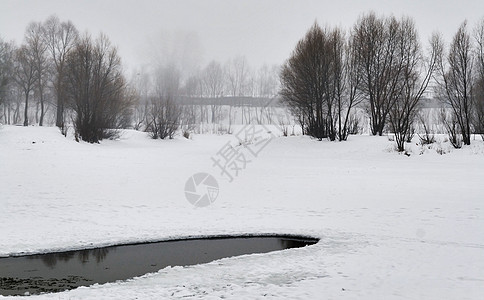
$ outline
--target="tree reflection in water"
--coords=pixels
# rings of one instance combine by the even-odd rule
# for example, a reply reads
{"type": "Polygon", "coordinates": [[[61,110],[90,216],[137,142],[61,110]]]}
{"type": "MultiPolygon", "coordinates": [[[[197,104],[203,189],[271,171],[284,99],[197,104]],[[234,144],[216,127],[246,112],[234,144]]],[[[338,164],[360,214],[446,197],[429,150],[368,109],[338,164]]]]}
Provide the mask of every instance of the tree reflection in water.
{"type": "Polygon", "coordinates": [[[111,250],[107,248],[96,248],[98,249],[84,250],[80,251],[78,257],[79,259],[83,264],[89,261],[90,256],[93,256],[96,260],[97,264],[103,261],[109,252],[111,250]]]}
{"type": "Polygon", "coordinates": [[[96,259],[96,262],[99,263],[104,260],[111,249],[107,248],[99,248],[95,249],[92,249],[76,251],[73,251],[54,253],[35,255],[29,256],[28,259],[41,259],[44,264],[53,270],[58,261],[67,262],[75,257],[77,252],[78,260],[83,264],[87,263],[91,257],[96,259]]]}

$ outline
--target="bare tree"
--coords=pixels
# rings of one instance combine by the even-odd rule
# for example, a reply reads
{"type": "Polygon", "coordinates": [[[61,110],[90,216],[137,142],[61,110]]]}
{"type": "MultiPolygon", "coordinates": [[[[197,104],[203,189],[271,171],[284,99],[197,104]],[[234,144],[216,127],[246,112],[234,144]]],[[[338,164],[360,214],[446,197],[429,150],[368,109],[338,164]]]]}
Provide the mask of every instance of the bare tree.
{"type": "Polygon", "coordinates": [[[352,79],[347,72],[351,70],[346,62],[350,60],[351,51],[345,51],[347,47],[343,31],[337,28],[329,33],[329,48],[327,52],[331,59],[329,75],[330,77],[327,88],[330,92],[327,95],[326,101],[328,109],[328,115],[330,123],[329,132],[329,136],[330,140],[338,139],[341,141],[346,140],[348,135],[348,123],[349,115],[356,101],[356,94],[351,94],[351,80],[349,83],[346,77],[352,79]],[[346,89],[350,88],[349,94],[346,89]]]}
{"type": "Polygon", "coordinates": [[[37,74],[35,66],[35,57],[33,53],[31,48],[26,45],[22,45],[19,49],[17,49],[15,54],[14,73],[14,79],[17,84],[21,89],[23,93],[24,97],[24,120],[23,125],[27,127],[29,123],[28,114],[29,102],[29,98],[34,89],[37,78],[37,74]]]}
{"type": "Polygon", "coordinates": [[[306,129],[305,133],[321,140],[327,137],[327,125],[326,114],[323,110],[325,87],[321,79],[326,78],[328,65],[325,60],[327,57],[322,50],[324,49],[325,45],[326,36],[322,29],[315,23],[308,31],[303,39],[299,41],[291,56],[282,67],[281,76],[281,95],[284,103],[291,108],[291,112],[304,117],[299,117],[300,121],[305,122],[300,126],[306,129]]]}
{"type": "Polygon", "coordinates": [[[440,100],[450,107],[453,115],[451,118],[458,126],[459,131],[462,136],[463,143],[470,146],[471,138],[471,129],[473,109],[472,88],[473,90],[473,74],[474,56],[472,52],[470,36],[467,31],[467,25],[465,21],[460,27],[454,37],[449,50],[446,61],[441,53],[438,65],[438,76],[435,77],[437,82],[437,94],[440,100]]]}
{"type": "Polygon", "coordinates": [[[0,37],[0,106],[3,106],[3,118],[5,122],[10,123],[9,115],[10,113],[10,108],[9,106],[11,97],[9,97],[11,93],[12,77],[14,57],[14,51],[15,47],[12,43],[6,42],[0,37]]]}
{"type": "MultiPolygon", "coordinates": [[[[207,89],[205,83],[205,77],[204,77],[206,69],[197,72],[187,79],[186,84],[185,92],[187,96],[191,96],[195,97],[202,98],[207,95],[207,89]]],[[[204,105],[202,102],[197,105],[193,105],[195,110],[195,106],[198,106],[199,113],[198,114],[200,123],[208,122],[208,108],[207,110],[208,105],[204,105]]]]}
{"type": "Polygon", "coordinates": [[[21,113],[21,109],[23,102],[23,91],[21,87],[17,84],[14,84],[11,90],[12,90],[12,97],[9,102],[9,105],[13,105],[12,110],[13,108],[13,113],[10,119],[11,120],[10,124],[19,124],[22,118],[21,113]]]}
{"type": "Polygon", "coordinates": [[[136,130],[145,130],[148,123],[149,98],[150,88],[151,82],[149,74],[143,70],[135,70],[132,76],[130,83],[130,88],[132,96],[136,99],[134,104],[133,115],[133,128],[136,130]]]}
{"type": "Polygon", "coordinates": [[[397,146],[397,150],[401,152],[405,150],[405,142],[410,141],[413,135],[414,123],[417,117],[420,107],[421,99],[428,86],[436,65],[438,56],[442,48],[442,44],[438,35],[435,34],[430,41],[431,46],[429,56],[426,61],[422,52],[414,22],[410,18],[405,18],[400,21],[400,32],[398,42],[399,47],[397,54],[402,62],[402,70],[399,75],[399,87],[400,91],[396,100],[389,113],[391,127],[394,134],[397,146]]]}
{"type": "Polygon", "coordinates": [[[475,31],[476,49],[476,75],[473,94],[474,100],[475,110],[475,114],[474,123],[475,131],[480,134],[484,138],[484,19],[482,19],[477,26],[475,31]]]}
{"type": "MultiPolygon", "coordinates": [[[[193,103],[185,103],[182,108],[181,125],[183,131],[183,135],[187,138],[189,138],[191,132],[194,131],[197,126],[198,120],[198,110],[197,104],[193,103]]],[[[182,95],[187,98],[187,100],[197,97],[197,93],[199,89],[200,80],[197,75],[192,75],[186,79],[184,85],[182,89],[182,95]]]]}
{"type": "Polygon", "coordinates": [[[225,65],[225,71],[227,82],[226,81],[227,90],[230,95],[234,97],[244,95],[245,88],[248,83],[249,71],[249,66],[247,60],[244,56],[238,56],[228,61],[225,65]]]}
{"type": "Polygon", "coordinates": [[[67,55],[65,74],[65,82],[61,84],[65,87],[66,96],[69,100],[69,104],[75,113],[74,125],[77,136],[83,140],[94,144],[105,138],[116,137],[117,129],[129,126],[131,114],[132,98],[127,96],[126,83],[121,68],[121,61],[114,46],[112,47],[107,37],[102,34],[97,40],[93,41],[90,36],[86,35],[76,43],[75,48],[67,55]]]}
{"type": "Polygon", "coordinates": [[[153,139],[163,139],[168,138],[172,139],[177,131],[180,125],[181,108],[170,95],[165,96],[153,96],[151,100],[151,105],[149,109],[149,121],[147,129],[153,139]]]}
{"type": "Polygon", "coordinates": [[[364,99],[359,88],[362,77],[362,73],[358,71],[358,65],[357,63],[360,58],[360,49],[350,38],[346,45],[345,51],[344,74],[343,72],[344,78],[343,84],[345,89],[343,98],[339,97],[337,106],[338,108],[338,139],[341,141],[346,140],[349,134],[356,134],[358,130],[358,120],[353,112],[354,108],[361,103],[364,99]]]}
{"type": "Polygon", "coordinates": [[[303,39],[298,43],[289,60],[284,64],[281,74],[281,95],[284,103],[288,105],[292,113],[300,123],[304,133],[322,140],[324,138],[345,140],[347,136],[347,124],[351,109],[355,103],[357,93],[346,93],[346,87],[347,67],[345,61],[345,50],[346,44],[343,32],[338,28],[331,30],[323,30],[315,23],[303,39]]]}
{"type": "Polygon", "coordinates": [[[275,65],[270,66],[265,64],[261,67],[260,67],[257,73],[257,79],[256,95],[260,97],[272,98],[277,95],[278,87],[278,80],[279,66],[275,65]]]}
{"type": "Polygon", "coordinates": [[[180,72],[172,65],[160,68],[156,73],[155,84],[155,94],[151,98],[151,104],[149,108],[149,121],[147,129],[153,139],[163,139],[168,138],[172,139],[180,126],[180,120],[182,111],[182,107],[177,102],[179,94],[180,84],[180,72]]]}
{"type": "Polygon", "coordinates": [[[49,66],[50,63],[47,54],[47,45],[44,36],[45,32],[41,23],[37,22],[31,22],[27,28],[25,38],[27,47],[29,47],[33,57],[34,68],[36,73],[36,79],[35,88],[40,104],[40,115],[39,126],[43,126],[43,122],[45,114],[45,96],[50,73],[49,66]]]}
{"type": "Polygon", "coordinates": [[[219,101],[215,100],[223,95],[223,85],[224,83],[223,78],[224,74],[221,65],[217,61],[212,61],[204,68],[203,73],[203,82],[205,87],[206,93],[208,97],[212,98],[210,103],[211,111],[211,123],[217,123],[220,117],[221,111],[221,104],[219,101]]]}
{"type": "Polygon", "coordinates": [[[65,84],[66,70],[66,61],[69,54],[74,48],[79,35],[77,30],[73,24],[69,21],[65,22],[61,22],[57,16],[51,16],[45,21],[43,25],[45,33],[44,36],[45,42],[50,53],[50,57],[53,63],[54,74],[53,75],[53,83],[57,105],[56,108],[56,125],[64,131],[66,98],[67,97],[64,84],[65,84]]]}
{"type": "Polygon", "coordinates": [[[404,57],[398,55],[399,47],[400,23],[393,17],[385,18],[376,16],[374,12],[365,15],[358,20],[352,31],[352,42],[360,51],[359,59],[356,60],[357,66],[357,72],[360,72],[362,77],[359,86],[361,92],[368,102],[367,110],[370,116],[371,122],[371,133],[374,135],[382,135],[384,130],[389,113],[399,95],[399,82],[400,74],[403,69],[403,61],[404,57]]]}

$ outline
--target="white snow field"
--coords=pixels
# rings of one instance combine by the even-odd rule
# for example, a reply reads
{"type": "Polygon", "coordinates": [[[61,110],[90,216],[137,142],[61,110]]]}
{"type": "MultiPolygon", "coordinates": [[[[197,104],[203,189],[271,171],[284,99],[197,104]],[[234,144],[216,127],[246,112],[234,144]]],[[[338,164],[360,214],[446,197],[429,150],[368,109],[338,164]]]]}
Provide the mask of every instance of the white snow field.
{"type": "Polygon", "coordinates": [[[276,233],[309,235],[322,239],[316,245],[276,252],[240,256],[189,267],[171,267],[130,280],[79,288],[65,292],[32,296],[28,299],[161,299],[165,298],[204,299],[484,299],[484,142],[477,136],[470,146],[456,151],[445,142],[424,150],[414,142],[409,156],[395,152],[387,137],[352,136],[345,142],[316,141],[307,137],[276,137],[261,150],[231,182],[213,163],[212,158],[230,141],[235,142],[234,135],[195,135],[190,141],[179,136],[173,140],[151,140],[143,132],[125,131],[119,140],[96,144],[78,143],[62,136],[57,128],[2,126],[0,130],[0,256],[96,247],[131,242],[163,240],[191,236],[276,233]],[[184,188],[186,180],[197,171],[211,173],[218,181],[221,193],[212,205],[202,208],[193,207],[185,198],[184,188]]]}

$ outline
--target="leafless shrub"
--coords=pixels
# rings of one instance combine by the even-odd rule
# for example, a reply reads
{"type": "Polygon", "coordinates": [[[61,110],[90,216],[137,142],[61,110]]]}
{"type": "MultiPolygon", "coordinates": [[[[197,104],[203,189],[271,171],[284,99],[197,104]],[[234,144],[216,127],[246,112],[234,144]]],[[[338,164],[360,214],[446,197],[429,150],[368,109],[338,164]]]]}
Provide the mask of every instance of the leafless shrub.
{"type": "Polygon", "coordinates": [[[421,145],[429,145],[435,143],[435,136],[431,130],[431,127],[429,123],[430,115],[429,113],[425,114],[421,112],[418,117],[419,122],[420,126],[423,130],[423,134],[417,133],[418,136],[420,141],[421,145]]]}
{"type": "Polygon", "coordinates": [[[149,112],[149,122],[146,129],[150,134],[153,139],[163,139],[167,138],[172,139],[177,131],[180,125],[180,121],[181,111],[180,106],[176,104],[173,98],[153,97],[151,100],[151,104],[149,112]]]}
{"type": "Polygon", "coordinates": [[[88,34],[78,41],[74,49],[68,55],[66,69],[66,80],[64,84],[69,105],[75,114],[73,125],[76,133],[82,140],[92,143],[96,143],[105,138],[115,138],[118,134],[118,129],[129,127],[133,100],[128,94],[124,77],[121,71],[121,61],[117,53],[116,48],[112,47],[107,37],[102,35],[94,42],[88,34]]]}
{"type": "Polygon", "coordinates": [[[189,139],[190,137],[190,131],[189,131],[185,129],[183,131],[183,137],[186,137],[184,138],[189,139]]]}
{"type": "Polygon", "coordinates": [[[168,138],[172,139],[181,125],[182,107],[177,101],[179,93],[180,74],[174,65],[168,65],[157,70],[155,81],[155,90],[156,96],[151,97],[148,115],[149,121],[146,129],[150,134],[153,139],[163,139],[168,138]]]}
{"type": "Polygon", "coordinates": [[[459,121],[458,123],[457,117],[453,114],[452,113],[448,114],[446,110],[442,109],[440,113],[440,120],[441,122],[444,126],[446,130],[448,135],[448,139],[452,146],[457,149],[462,148],[463,142],[463,138],[461,133],[460,135],[459,121]]]}

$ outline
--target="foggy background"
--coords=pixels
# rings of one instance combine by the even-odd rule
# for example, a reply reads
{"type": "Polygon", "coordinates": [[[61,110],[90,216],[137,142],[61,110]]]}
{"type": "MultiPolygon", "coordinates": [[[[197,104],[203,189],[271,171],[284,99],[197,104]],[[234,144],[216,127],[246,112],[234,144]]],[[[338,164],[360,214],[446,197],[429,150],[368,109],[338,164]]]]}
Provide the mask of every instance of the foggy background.
{"type": "Polygon", "coordinates": [[[180,1],[138,0],[121,0],[111,1],[87,0],[83,1],[59,0],[36,1],[20,0],[0,0],[0,35],[5,40],[15,40],[19,45],[22,41],[26,26],[32,21],[44,21],[48,16],[55,14],[62,20],[71,20],[81,33],[87,31],[96,37],[100,31],[107,34],[113,44],[117,45],[125,67],[129,69],[152,63],[153,61],[178,60],[188,69],[203,65],[212,60],[224,61],[236,56],[245,55],[252,66],[259,66],[263,64],[281,64],[287,59],[298,40],[302,38],[311,25],[316,21],[321,25],[341,26],[346,29],[350,28],[361,14],[372,10],[379,14],[400,16],[407,15],[414,19],[425,47],[432,32],[438,30],[448,43],[461,23],[467,19],[471,28],[484,13],[484,1],[477,0],[473,1],[385,1],[380,0],[364,1],[289,1],[285,0],[255,1],[184,0],[180,1]]]}

